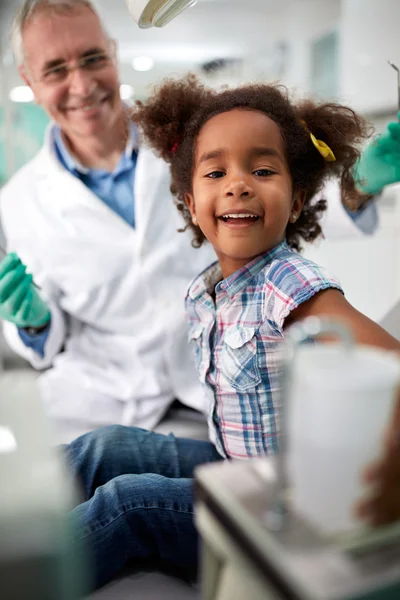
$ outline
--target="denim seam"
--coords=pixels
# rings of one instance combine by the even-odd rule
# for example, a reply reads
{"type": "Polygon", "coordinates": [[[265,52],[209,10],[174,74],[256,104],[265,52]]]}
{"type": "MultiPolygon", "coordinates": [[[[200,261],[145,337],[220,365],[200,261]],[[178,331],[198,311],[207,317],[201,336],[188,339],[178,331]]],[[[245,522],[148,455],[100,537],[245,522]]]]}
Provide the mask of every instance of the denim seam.
{"type": "Polygon", "coordinates": [[[137,506],[139,507],[132,508],[122,512],[118,515],[107,522],[97,527],[94,527],[89,529],[85,528],[82,538],[84,538],[92,534],[97,532],[102,529],[104,529],[112,524],[116,521],[122,516],[124,516],[131,512],[138,510],[159,510],[178,513],[184,513],[194,516],[194,510],[180,510],[172,508],[149,507],[147,506],[137,506]]]}

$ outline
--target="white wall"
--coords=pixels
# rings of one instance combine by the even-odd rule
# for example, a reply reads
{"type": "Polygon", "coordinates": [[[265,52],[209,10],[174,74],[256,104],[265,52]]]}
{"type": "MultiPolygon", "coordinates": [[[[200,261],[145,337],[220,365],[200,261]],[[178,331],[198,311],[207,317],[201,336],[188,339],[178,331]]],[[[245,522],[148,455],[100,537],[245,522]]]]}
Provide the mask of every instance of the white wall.
{"type": "Polygon", "coordinates": [[[346,101],[359,111],[369,113],[379,111],[393,111],[397,104],[397,91],[396,74],[386,61],[390,60],[400,67],[400,0],[341,0],[341,53],[340,60],[341,82],[341,94],[346,101]]]}
{"type": "Polygon", "coordinates": [[[340,26],[341,0],[300,0],[294,0],[286,12],[282,30],[290,48],[290,58],[284,81],[288,85],[306,91],[311,89],[311,43],[340,26]]]}
{"type": "Polygon", "coordinates": [[[340,280],[348,300],[359,310],[377,322],[388,312],[400,297],[400,186],[389,186],[385,192],[386,199],[378,204],[379,209],[380,225],[375,234],[371,236],[364,236],[334,240],[326,239],[309,246],[306,251],[306,255],[317,263],[326,267],[340,280]]]}

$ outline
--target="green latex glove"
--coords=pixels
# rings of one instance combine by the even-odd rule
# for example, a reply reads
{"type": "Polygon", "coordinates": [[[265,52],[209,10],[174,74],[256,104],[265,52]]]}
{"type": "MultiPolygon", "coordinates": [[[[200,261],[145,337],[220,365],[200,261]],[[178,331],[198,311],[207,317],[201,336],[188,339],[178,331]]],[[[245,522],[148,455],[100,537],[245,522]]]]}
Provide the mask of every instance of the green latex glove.
{"type": "Polygon", "coordinates": [[[369,194],[375,194],[379,192],[387,185],[400,181],[400,123],[394,122],[390,122],[384,133],[379,136],[365,148],[355,168],[355,180],[360,191],[369,194]]]}
{"type": "Polygon", "coordinates": [[[41,298],[32,282],[32,275],[26,273],[26,268],[15,253],[9,253],[0,264],[0,318],[13,323],[21,328],[34,327],[41,328],[50,320],[50,311],[46,304],[41,298]]]}

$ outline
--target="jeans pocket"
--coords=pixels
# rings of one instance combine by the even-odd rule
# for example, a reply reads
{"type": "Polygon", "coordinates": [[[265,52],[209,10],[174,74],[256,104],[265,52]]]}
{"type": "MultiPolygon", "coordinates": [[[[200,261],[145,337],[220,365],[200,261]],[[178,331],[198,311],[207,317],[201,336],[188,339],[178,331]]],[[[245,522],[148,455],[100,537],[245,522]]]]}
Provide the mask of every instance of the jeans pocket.
{"type": "Polygon", "coordinates": [[[242,327],[242,328],[229,331],[225,334],[223,351],[221,357],[221,370],[230,385],[238,391],[247,391],[257,386],[261,381],[261,374],[258,362],[257,351],[257,340],[254,327],[242,327]]]}

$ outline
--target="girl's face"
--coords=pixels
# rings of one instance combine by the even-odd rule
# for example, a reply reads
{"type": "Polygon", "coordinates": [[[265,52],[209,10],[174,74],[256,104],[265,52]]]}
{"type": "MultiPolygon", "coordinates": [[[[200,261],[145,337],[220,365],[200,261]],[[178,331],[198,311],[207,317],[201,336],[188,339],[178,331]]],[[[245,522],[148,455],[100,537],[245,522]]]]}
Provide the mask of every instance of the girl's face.
{"type": "Polygon", "coordinates": [[[271,249],[283,240],[289,220],[293,223],[300,214],[304,201],[299,194],[293,194],[291,178],[285,156],[283,140],[278,125],[263,113],[254,110],[234,109],[211,118],[202,128],[197,140],[192,188],[192,193],[185,196],[194,224],[198,225],[216,251],[225,278],[258,256],[271,249]]]}

